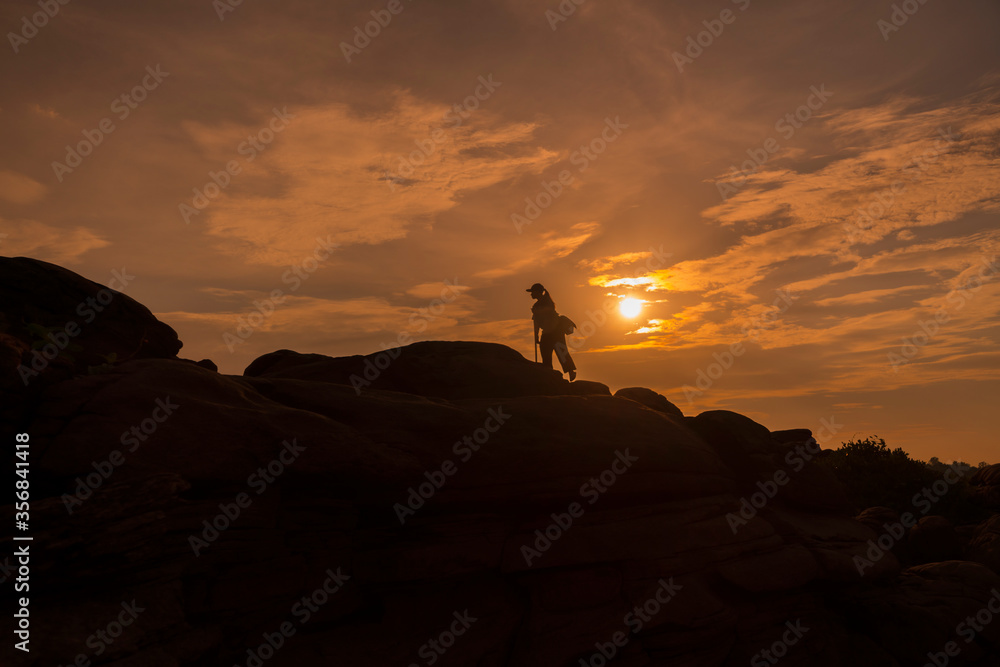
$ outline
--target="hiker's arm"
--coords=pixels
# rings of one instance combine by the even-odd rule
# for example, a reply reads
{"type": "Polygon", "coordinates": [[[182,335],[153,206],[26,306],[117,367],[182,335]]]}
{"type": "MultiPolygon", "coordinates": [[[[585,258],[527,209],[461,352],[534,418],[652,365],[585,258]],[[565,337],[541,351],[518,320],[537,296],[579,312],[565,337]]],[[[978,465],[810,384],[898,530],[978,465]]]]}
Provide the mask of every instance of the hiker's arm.
{"type": "Polygon", "coordinates": [[[537,322],[535,322],[534,325],[534,340],[536,344],[540,344],[539,337],[539,326],[537,322]]]}

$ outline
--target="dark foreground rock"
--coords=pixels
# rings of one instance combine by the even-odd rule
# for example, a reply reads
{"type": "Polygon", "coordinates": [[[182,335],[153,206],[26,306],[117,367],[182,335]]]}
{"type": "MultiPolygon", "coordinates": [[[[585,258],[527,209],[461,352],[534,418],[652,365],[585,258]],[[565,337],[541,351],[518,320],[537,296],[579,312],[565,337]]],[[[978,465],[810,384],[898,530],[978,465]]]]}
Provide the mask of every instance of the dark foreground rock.
{"type": "Polygon", "coordinates": [[[994,510],[1000,510],[1000,464],[994,464],[978,470],[977,470],[970,481],[975,496],[980,503],[994,510]]]}
{"type": "Polygon", "coordinates": [[[501,398],[534,395],[562,395],[611,394],[607,386],[597,382],[583,381],[571,383],[563,379],[561,373],[525,359],[520,353],[506,346],[493,343],[426,341],[366,355],[335,358],[317,354],[302,354],[282,349],[258,358],[243,373],[248,377],[292,379],[351,385],[357,392],[371,389],[392,391],[445,398],[501,398]]]}
{"type": "MultiPolygon", "coordinates": [[[[625,666],[726,666],[762,664],[779,655],[782,665],[916,665],[954,640],[962,643],[949,665],[996,665],[999,619],[966,642],[955,627],[988,605],[1000,577],[984,564],[947,560],[902,571],[891,550],[878,550],[878,525],[889,514],[870,511],[864,524],[851,516],[839,483],[808,458],[809,431],[776,432],[735,413],[720,410],[686,418],[661,395],[634,388],[614,396],[600,385],[569,384],[501,345],[436,341],[404,347],[376,374],[362,375],[376,355],[340,359],[282,351],[260,358],[239,378],[171,358],[131,359],[94,374],[76,373],[49,385],[33,399],[22,429],[32,435],[32,651],[2,664],[70,665],[81,655],[95,665],[390,665],[565,666],[605,664],[601,652],[625,666]]],[[[990,525],[973,540],[985,560],[996,557],[996,529],[990,525]]],[[[13,576],[0,584],[6,610],[14,607],[13,576]]],[[[945,527],[927,521],[922,549],[945,527]]],[[[0,519],[12,526],[14,507],[6,506],[0,519]]]]}
{"type": "Polygon", "coordinates": [[[50,384],[78,375],[90,373],[129,359],[158,358],[175,358],[182,345],[173,329],[156,319],[147,308],[122,292],[136,278],[124,269],[108,273],[109,287],[84,278],[60,266],[33,259],[0,257],[0,423],[17,424],[27,410],[26,398],[50,384]]]}

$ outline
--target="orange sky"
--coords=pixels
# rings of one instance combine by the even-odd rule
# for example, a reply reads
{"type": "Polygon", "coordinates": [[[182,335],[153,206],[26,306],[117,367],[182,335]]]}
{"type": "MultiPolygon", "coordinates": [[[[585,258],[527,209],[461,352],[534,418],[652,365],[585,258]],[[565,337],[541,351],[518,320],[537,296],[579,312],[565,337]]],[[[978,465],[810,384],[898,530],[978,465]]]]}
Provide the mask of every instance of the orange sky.
{"type": "Polygon", "coordinates": [[[1000,6],[985,0],[921,4],[914,15],[893,14],[892,2],[585,2],[563,17],[556,2],[255,2],[71,2],[26,28],[39,5],[18,0],[0,6],[7,43],[0,92],[0,255],[44,258],[106,284],[116,268],[137,276],[126,290],[179,332],[187,358],[213,358],[225,373],[238,373],[257,356],[279,348],[336,355],[367,353],[412,339],[472,339],[505,343],[532,357],[528,286],[537,281],[549,287],[561,312],[594,327],[575,352],[582,378],[659,390],[690,415],[714,407],[741,411],[773,429],[840,424],[828,444],[876,433],[917,456],[996,461],[1000,282],[997,278],[1000,110],[1000,6]],[[628,296],[645,302],[639,317],[600,317],[601,304],[628,296]],[[258,307],[274,311],[251,328],[238,327],[258,307]]]}

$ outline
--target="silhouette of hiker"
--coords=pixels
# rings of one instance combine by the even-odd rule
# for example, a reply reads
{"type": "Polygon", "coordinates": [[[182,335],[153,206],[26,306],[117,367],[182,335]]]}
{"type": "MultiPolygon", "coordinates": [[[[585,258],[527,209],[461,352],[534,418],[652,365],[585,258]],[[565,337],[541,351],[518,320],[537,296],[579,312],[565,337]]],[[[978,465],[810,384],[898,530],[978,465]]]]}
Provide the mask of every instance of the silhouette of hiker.
{"type": "Polygon", "coordinates": [[[552,354],[554,350],[564,373],[568,373],[571,382],[576,379],[576,367],[567,347],[564,328],[560,317],[556,310],[553,300],[543,285],[536,283],[526,290],[536,302],[532,307],[532,318],[534,325],[534,342],[541,349],[542,363],[549,368],[553,368],[552,354]]]}

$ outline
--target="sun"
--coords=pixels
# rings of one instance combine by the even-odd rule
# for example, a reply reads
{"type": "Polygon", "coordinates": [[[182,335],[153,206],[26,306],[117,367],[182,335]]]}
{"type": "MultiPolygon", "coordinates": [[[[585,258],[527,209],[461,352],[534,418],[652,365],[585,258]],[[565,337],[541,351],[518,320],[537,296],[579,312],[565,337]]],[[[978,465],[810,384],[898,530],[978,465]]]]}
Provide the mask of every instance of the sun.
{"type": "Polygon", "coordinates": [[[628,318],[635,318],[642,312],[643,303],[641,300],[633,298],[627,298],[620,301],[619,309],[622,316],[628,318]]]}

